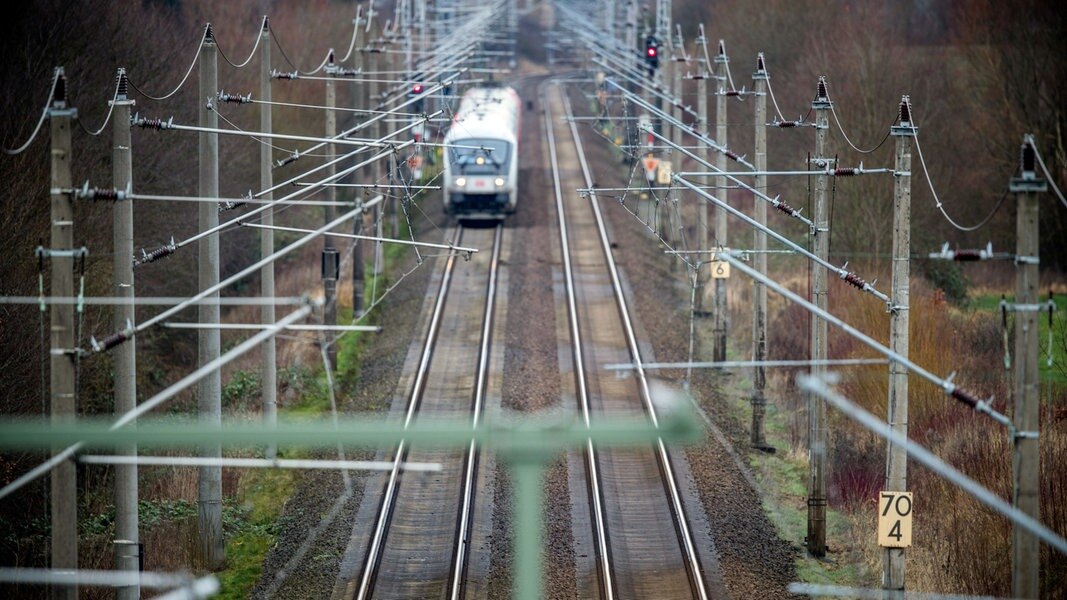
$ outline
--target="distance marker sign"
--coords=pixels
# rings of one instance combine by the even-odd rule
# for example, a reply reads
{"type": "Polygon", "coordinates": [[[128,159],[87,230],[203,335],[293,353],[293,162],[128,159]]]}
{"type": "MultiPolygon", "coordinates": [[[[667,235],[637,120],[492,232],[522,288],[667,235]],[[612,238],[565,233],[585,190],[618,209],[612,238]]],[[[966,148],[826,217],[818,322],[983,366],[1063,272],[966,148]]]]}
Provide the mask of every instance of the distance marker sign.
{"type": "Polygon", "coordinates": [[[893,548],[903,548],[911,546],[912,530],[912,492],[892,492],[882,491],[879,498],[878,541],[879,546],[893,548]]]}

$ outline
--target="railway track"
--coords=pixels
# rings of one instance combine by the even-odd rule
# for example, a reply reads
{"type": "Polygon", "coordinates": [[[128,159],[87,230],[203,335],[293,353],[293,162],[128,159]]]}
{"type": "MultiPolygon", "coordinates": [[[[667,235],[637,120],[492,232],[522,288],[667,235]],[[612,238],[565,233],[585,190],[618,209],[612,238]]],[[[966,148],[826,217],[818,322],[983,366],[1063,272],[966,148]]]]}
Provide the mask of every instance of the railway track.
{"type": "MultiPolygon", "coordinates": [[[[351,598],[460,598],[464,592],[470,549],[472,516],[479,469],[479,452],[473,443],[463,452],[422,449],[401,442],[393,456],[394,466],[386,478],[373,528],[369,534],[362,570],[349,587],[351,598]],[[404,461],[440,462],[443,470],[430,476],[404,473],[398,467],[404,461]]],[[[473,255],[463,269],[456,271],[457,255],[453,252],[447,259],[418,364],[407,399],[404,421],[406,426],[418,418],[469,415],[473,426],[481,418],[489,373],[497,272],[504,228],[489,229],[460,228],[456,242],[493,250],[473,255]],[[485,308],[481,312],[470,307],[479,305],[485,308]]]]}
{"type": "MultiPolygon", "coordinates": [[[[656,424],[656,408],[651,404],[648,383],[620,279],[614,261],[603,218],[596,201],[578,200],[563,191],[592,187],[592,179],[573,120],[561,121],[555,115],[571,115],[568,99],[558,85],[541,92],[559,223],[578,408],[587,423],[603,415],[641,411],[656,424]],[[632,362],[638,366],[635,378],[623,380],[594,371],[597,365],[614,362],[632,362]]],[[[581,597],[619,598],[682,597],[709,598],[698,553],[690,531],[671,456],[661,440],[654,447],[625,450],[599,450],[590,443],[584,448],[584,465],[596,557],[597,579],[578,591],[581,597]]]]}

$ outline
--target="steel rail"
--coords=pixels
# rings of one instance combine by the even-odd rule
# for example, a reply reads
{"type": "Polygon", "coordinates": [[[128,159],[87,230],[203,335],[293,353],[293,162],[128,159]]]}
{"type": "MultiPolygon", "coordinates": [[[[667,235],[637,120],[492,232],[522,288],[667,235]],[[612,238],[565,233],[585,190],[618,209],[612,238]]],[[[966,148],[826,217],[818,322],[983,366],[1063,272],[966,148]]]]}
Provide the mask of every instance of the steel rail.
{"type": "MultiPolygon", "coordinates": [[[[357,600],[367,600],[378,569],[385,538],[395,501],[397,487],[399,483],[400,467],[405,460],[408,449],[407,440],[401,440],[397,447],[392,468],[385,486],[382,501],[368,548],[359,587],[354,597],[357,600]]],[[[444,272],[437,296],[425,342],[410,395],[403,428],[408,429],[420,404],[435,346],[457,256],[456,251],[451,251],[445,266],[444,272]]],[[[457,226],[457,243],[462,240],[463,226],[457,226]]]]}
{"type": "MultiPolygon", "coordinates": [[[[489,281],[486,299],[482,332],[479,350],[479,359],[474,390],[473,404],[472,427],[477,428],[481,417],[485,395],[488,376],[490,351],[495,312],[495,302],[500,251],[502,245],[503,225],[498,223],[495,232],[490,264],[489,281]]],[[[451,592],[450,596],[451,600],[459,600],[463,592],[467,558],[467,548],[470,542],[469,527],[475,489],[479,453],[475,440],[472,439],[466,452],[465,471],[463,494],[453,560],[451,592]]]]}
{"type": "MultiPolygon", "coordinates": [[[[541,96],[545,114],[544,122],[546,129],[553,178],[567,296],[568,316],[575,373],[575,384],[582,415],[587,429],[591,424],[588,392],[582,350],[582,338],[579,327],[573,268],[569,249],[568,230],[564,209],[562,189],[551,110],[546,94],[542,91],[541,96]]],[[[600,477],[595,448],[590,437],[586,443],[586,460],[593,512],[599,571],[602,579],[602,596],[608,599],[614,598],[614,586],[611,568],[610,548],[607,539],[602,493],[600,487],[600,477]]]]}
{"type": "MultiPolygon", "coordinates": [[[[651,399],[646,373],[642,363],[640,349],[636,340],[628,306],[622,288],[603,217],[594,191],[590,195],[590,204],[596,220],[602,248],[612,281],[613,288],[631,355],[635,363],[640,385],[641,396],[653,424],[659,427],[656,411],[651,399]]],[[[661,438],[657,438],[657,455],[675,518],[675,524],[681,540],[692,585],[701,600],[708,600],[708,594],[690,529],[686,520],[684,508],[666,447],[661,438]]],[[[573,121],[568,123],[573,137],[586,187],[591,188],[593,181],[576,125],[573,121]]],[[[572,113],[568,97],[564,92],[563,101],[568,115],[572,113]]]]}

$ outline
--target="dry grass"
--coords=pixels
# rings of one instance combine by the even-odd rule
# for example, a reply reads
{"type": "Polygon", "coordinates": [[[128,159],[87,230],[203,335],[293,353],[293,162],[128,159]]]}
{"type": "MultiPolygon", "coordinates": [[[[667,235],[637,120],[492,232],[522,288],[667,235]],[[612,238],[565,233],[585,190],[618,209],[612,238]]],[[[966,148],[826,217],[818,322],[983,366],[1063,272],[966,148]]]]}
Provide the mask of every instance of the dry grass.
{"type": "MultiPolygon", "coordinates": [[[[907,554],[908,590],[1009,596],[1011,588],[1011,524],[927,469],[912,465],[908,486],[915,494],[914,545],[907,554]]],[[[962,315],[949,307],[940,294],[918,282],[913,285],[910,315],[910,359],[941,377],[958,371],[957,383],[982,397],[994,396],[996,409],[1010,414],[1008,374],[1004,371],[1000,323],[989,314],[962,315]]],[[[1004,499],[1011,499],[1012,447],[1007,430],[950,399],[937,387],[912,375],[909,384],[909,436],[1004,499]]],[[[868,566],[880,571],[883,551],[874,544],[876,495],[884,483],[886,443],[837,414],[830,414],[831,461],[828,489],[831,505],[844,512],[857,531],[853,537],[868,566]]],[[[1067,431],[1062,386],[1042,385],[1043,410],[1041,436],[1042,474],[1042,521],[1062,534],[1067,534],[1067,462],[1067,431]]],[[[887,371],[884,367],[846,369],[840,391],[876,415],[886,415],[887,371]]],[[[832,312],[851,324],[863,324],[862,330],[886,344],[889,320],[881,304],[831,289],[832,312]]],[[[808,318],[797,307],[785,307],[773,321],[773,356],[794,358],[808,353],[808,318]]],[[[1044,549],[1042,564],[1043,598],[1067,598],[1067,560],[1044,549]]],[[[876,353],[841,335],[831,335],[831,358],[877,357],[876,353]]],[[[792,424],[794,445],[804,444],[806,417],[798,416],[792,424]]],[[[800,416],[804,405],[797,393],[785,402],[800,416]]]]}

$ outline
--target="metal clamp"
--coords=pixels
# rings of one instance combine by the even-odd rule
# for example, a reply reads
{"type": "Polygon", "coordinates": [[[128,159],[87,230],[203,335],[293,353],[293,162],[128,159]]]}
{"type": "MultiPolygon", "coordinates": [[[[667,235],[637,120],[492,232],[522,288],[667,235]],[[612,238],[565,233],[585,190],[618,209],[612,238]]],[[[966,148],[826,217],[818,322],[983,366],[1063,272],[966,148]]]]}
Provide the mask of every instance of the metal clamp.
{"type": "Polygon", "coordinates": [[[72,249],[58,250],[51,249],[38,246],[35,250],[35,255],[39,258],[84,258],[88,256],[89,252],[86,247],[76,248],[72,249]]]}
{"type": "Polygon", "coordinates": [[[1001,310],[1012,312],[1041,312],[1045,310],[1053,311],[1057,309],[1055,302],[1051,299],[1045,302],[1034,304],[1010,303],[1005,300],[1001,300],[999,304],[1001,310]]]}

